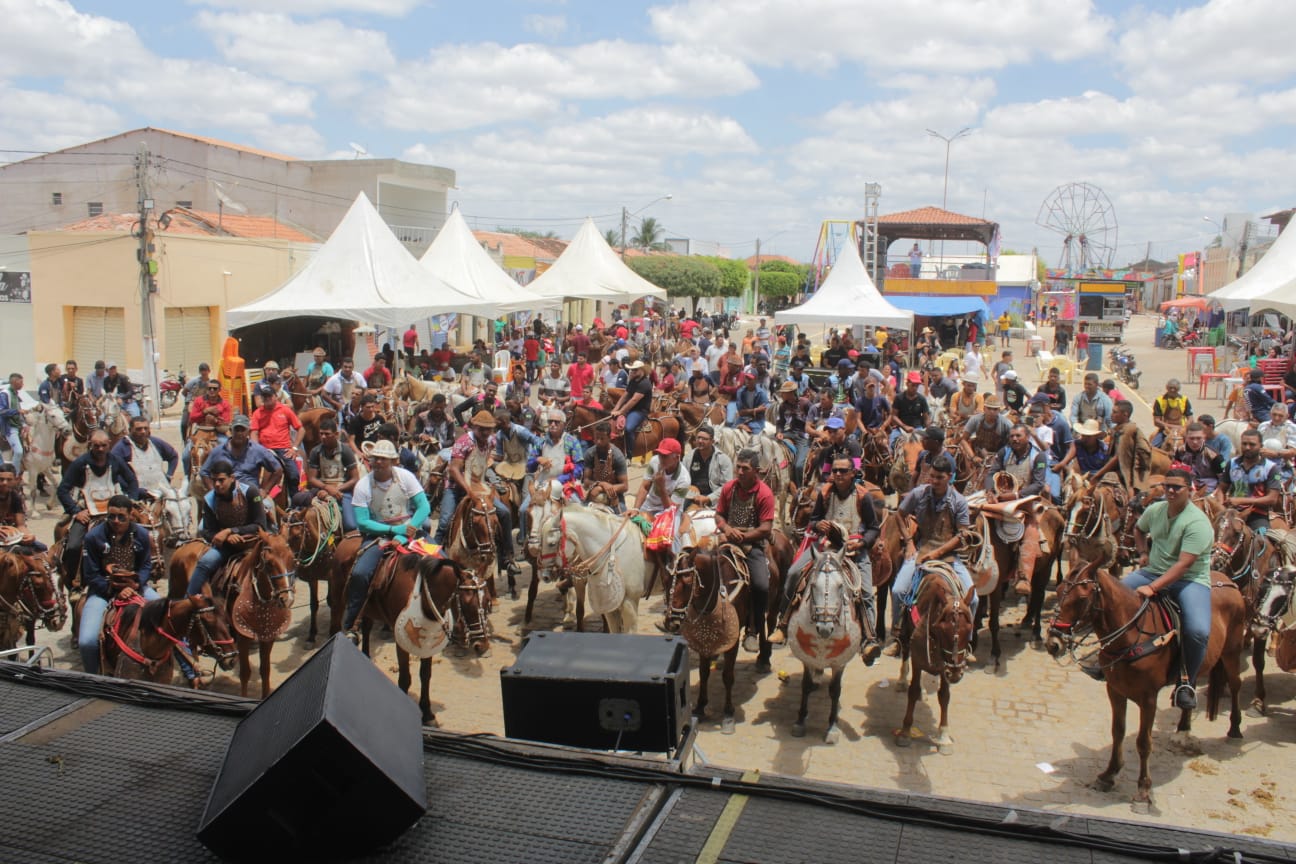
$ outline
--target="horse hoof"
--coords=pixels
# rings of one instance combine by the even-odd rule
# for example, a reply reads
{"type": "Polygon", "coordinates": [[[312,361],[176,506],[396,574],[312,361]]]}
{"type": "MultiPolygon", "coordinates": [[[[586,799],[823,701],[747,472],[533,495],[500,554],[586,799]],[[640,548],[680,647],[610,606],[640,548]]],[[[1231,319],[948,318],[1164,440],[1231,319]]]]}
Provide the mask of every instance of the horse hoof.
{"type": "Polygon", "coordinates": [[[908,730],[902,729],[896,736],[896,746],[903,748],[909,748],[911,745],[911,739],[908,730]]]}
{"type": "Polygon", "coordinates": [[[952,741],[947,740],[937,742],[937,752],[941,755],[951,755],[953,751],[952,741]]]}
{"type": "Polygon", "coordinates": [[[1264,702],[1258,699],[1253,699],[1245,711],[1246,716],[1253,718],[1260,718],[1265,716],[1266,706],[1264,702]]]}
{"type": "Polygon", "coordinates": [[[315,640],[309,640],[309,639],[304,642],[304,648],[307,650],[313,650],[316,646],[315,640]]]}
{"type": "Polygon", "coordinates": [[[731,735],[735,733],[736,729],[735,719],[731,716],[727,716],[722,719],[721,726],[721,733],[727,735],[731,735]]]}
{"type": "Polygon", "coordinates": [[[840,738],[840,730],[835,726],[828,728],[825,734],[824,740],[826,744],[831,745],[837,744],[840,738]]]}
{"type": "Polygon", "coordinates": [[[806,732],[806,725],[801,722],[793,723],[790,734],[797,739],[805,736],[806,732]]]}
{"type": "Polygon", "coordinates": [[[1147,815],[1150,811],[1151,800],[1140,800],[1136,799],[1131,801],[1130,807],[1132,812],[1138,815],[1147,815]]]}
{"type": "Polygon", "coordinates": [[[1100,792],[1110,792],[1114,787],[1114,780],[1100,776],[1091,783],[1091,788],[1100,792]]]}

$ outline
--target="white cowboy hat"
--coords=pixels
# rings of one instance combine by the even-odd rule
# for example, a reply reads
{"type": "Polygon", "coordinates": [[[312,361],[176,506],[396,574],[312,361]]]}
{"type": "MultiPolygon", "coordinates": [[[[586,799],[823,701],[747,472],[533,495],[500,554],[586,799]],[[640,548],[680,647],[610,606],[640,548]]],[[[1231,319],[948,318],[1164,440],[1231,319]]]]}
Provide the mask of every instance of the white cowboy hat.
{"type": "Polygon", "coordinates": [[[371,458],[384,458],[394,460],[399,459],[399,454],[392,442],[384,439],[376,441],[365,442],[360,446],[365,455],[371,458]]]}
{"type": "Polygon", "coordinates": [[[1083,437],[1098,436],[1103,433],[1097,420],[1092,418],[1082,422],[1075,427],[1076,434],[1083,437]]]}

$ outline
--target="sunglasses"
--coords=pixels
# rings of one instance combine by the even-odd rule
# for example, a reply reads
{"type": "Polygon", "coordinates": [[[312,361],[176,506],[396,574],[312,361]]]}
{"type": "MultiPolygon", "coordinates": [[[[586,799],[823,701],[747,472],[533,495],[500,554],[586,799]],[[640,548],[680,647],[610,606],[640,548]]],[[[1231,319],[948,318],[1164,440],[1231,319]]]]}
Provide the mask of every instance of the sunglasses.
{"type": "Polygon", "coordinates": [[[853,472],[854,468],[832,468],[831,471],[832,474],[848,474],[853,472]]]}
{"type": "Polygon", "coordinates": [[[1189,487],[1182,484],[1163,484],[1163,489],[1167,492],[1174,492],[1181,491],[1189,487]]]}
{"type": "Polygon", "coordinates": [[[130,516],[123,514],[108,514],[106,518],[108,522],[125,522],[129,521],[130,516]]]}

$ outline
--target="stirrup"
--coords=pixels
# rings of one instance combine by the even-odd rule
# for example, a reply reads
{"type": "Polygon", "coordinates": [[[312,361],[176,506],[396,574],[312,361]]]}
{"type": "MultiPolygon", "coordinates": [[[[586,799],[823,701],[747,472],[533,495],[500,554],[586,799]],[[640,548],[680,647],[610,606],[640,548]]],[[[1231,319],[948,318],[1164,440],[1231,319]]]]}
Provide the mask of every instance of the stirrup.
{"type": "Polygon", "coordinates": [[[362,635],[358,627],[353,626],[344,631],[345,638],[357,647],[360,647],[362,642],[362,635]]]}
{"type": "Polygon", "coordinates": [[[1175,689],[1173,697],[1173,702],[1174,706],[1182,710],[1194,710],[1197,706],[1195,687],[1187,682],[1180,682],[1175,689]]]}
{"type": "Polygon", "coordinates": [[[769,636],[767,641],[773,645],[781,645],[786,643],[786,625],[780,624],[772,632],[769,636]]]}

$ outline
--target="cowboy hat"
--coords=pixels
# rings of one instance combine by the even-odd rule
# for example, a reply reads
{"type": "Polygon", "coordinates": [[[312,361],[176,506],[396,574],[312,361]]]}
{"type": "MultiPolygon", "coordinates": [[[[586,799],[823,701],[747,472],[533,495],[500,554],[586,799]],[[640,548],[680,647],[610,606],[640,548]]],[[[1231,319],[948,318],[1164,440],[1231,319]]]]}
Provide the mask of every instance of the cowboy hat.
{"type": "Polygon", "coordinates": [[[640,360],[635,360],[624,364],[624,368],[628,371],[632,371],[644,368],[644,363],[640,360]]]}
{"type": "Polygon", "coordinates": [[[979,384],[981,379],[979,374],[975,372],[965,372],[960,380],[964,383],[970,383],[979,384]]]}
{"type": "Polygon", "coordinates": [[[986,395],[983,400],[983,408],[985,409],[1002,410],[1002,404],[999,398],[994,395],[986,395]]]}
{"type": "Polygon", "coordinates": [[[496,422],[494,416],[490,411],[483,408],[477,411],[472,417],[469,425],[495,430],[496,422]]]}
{"type": "Polygon", "coordinates": [[[1102,431],[1097,420],[1092,418],[1082,422],[1076,426],[1075,431],[1078,436],[1087,437],[1102,435],[1102,431]]]}
{"type": "Polygon", "coordinates": [[[399,454],[395,446],[392,442],[385,439],[380,439],[376,441],[367,441],[362,443],[361,448],[364,454],[371,458],[383,458],[393,460],[399,459],[399,454]]]}

